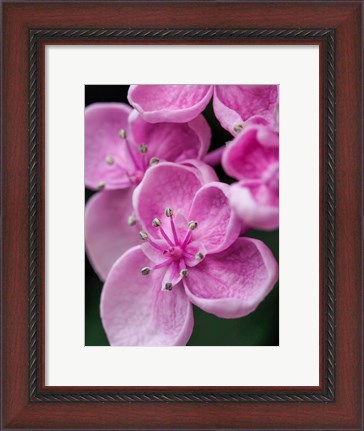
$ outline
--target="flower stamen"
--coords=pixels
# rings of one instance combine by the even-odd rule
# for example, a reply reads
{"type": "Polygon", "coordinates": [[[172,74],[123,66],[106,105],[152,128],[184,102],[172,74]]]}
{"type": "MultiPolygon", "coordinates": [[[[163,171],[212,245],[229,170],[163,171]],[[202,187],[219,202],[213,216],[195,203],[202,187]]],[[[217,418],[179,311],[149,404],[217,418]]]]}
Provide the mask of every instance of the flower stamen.
{"type": "Polygon", "coordinates": [[[183,278],[187,277],[188,273],[188,270],[185,268],[180,271],[180,276],[183,278]]]}
{"type": "Polygon", "coordinates": [[[165,212],[166,216],[170,218],[170,222],[171,228],[173,235],[174,240],[176,245],[179,245],[179,241],[177,232],[175,226],[173,218],[173,210],[170,208],[166,208],[165,212]]]}
{"type": "Polygon", "coordinates": [[[240,133],[244,128],[244,124],[236,124],[233,129],[235,131],[233,132],[240,133]]]}
{"type": "Polygon", "coordinates": [[[144,231],[140,231],[139,233],[140,237],[143,241],[148,240],[148,234],[144,231]]]}
{"type": "Polygon", "coordinates": [[[113,165],[114,163],[114,159],[111,155],[107,155],[109,156],[106,156],[105,161],[105,163],[109,165],[113,165]]]}
{"type": "Polygon", "coordinates": [[[160,160],[156,157],[152,157],[149,162],[150,166],[154,166],[158,164],[160,160]]]}
{"type": "Polygon", "coordinates": [[[171,263],[172,263],[172,259],[168,259],[160,263],[153,266],[152,269],[154,270],[159,269],[168,265],[171,263]]]}
{"type": "Polygon", "coordinates": [[[105,187],[105,182],[101,181],[99,181],[97,185],[97,189],[99,190],[103,190],[105,187]]]}
{"type": "Polygon", "coordinates": [[[148,146],[145,144],[141,144],[139,147],[139,149],[140,153],[145,154],[146,154],[148,150],[148,146]]]}
{"type": "Polygon", "coordinates": [[[198,261],[202,261],[204,257],[203,253],[199,252],[195,255],[195,259],[198,261]]]}
{"type": "Polygon", "coordinates": [[[167,291],[171,291],[173,287],[173,284],[169,282],[168,282],[166,283],[165,283],[162,289],[163,290],[167,291]]]}
{"type": "Polygon", "coordinates": [[[132,151],[131,146],[128,139],[127,140],[127,135],[125,129],[121,129],[119,132],[119,135],[125,142],[127,150],[136,168],[140,169],[140,166],[132,151]]]}
{"type": "Polygon", "coordinates": [[[150,273],[151,269],[150,267],[143,267],[141,270],[141,274],[144,276],[148,275],[150,273]]]}
{"type": "Polygon", "coordinates": [[[159,227],[161,226],[161,222],[159,218],[154,218],[152,222],[152,226],[155,227],[159,227]]]}
{"type": "Polygon", "coordinates": [[[199,224],[195,221],[191,221],[188,223],[188,227],[191,231],[196,229],[198,225],[199,224]]]}
{"type": "Polygon", "coordinates": [[[136,224],[137,220],[135,216],[131,215],[128,218],[128,225],[130,226],[134,226],[136,224]]]}

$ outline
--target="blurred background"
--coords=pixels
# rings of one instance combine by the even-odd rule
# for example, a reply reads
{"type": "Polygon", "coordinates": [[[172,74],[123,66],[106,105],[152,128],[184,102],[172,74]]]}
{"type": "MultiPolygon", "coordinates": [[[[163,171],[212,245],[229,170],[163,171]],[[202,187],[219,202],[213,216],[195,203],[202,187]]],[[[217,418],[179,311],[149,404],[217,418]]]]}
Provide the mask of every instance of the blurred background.
{"type": "MultiPolygon", "coordinates": [[[[222,319],[209,314],[194,306],[194,318],[195,322],[193,333],[187,345],[202,346],[244,346],[270,346],[279,345],[279,292],[278,283],[271,292],[253,313],[243,318],[237,319],[222,319]]],[[[85,346],[105,346],[109,344],[101,323],[99,311],[100,296],[103,284],[93,270],[86,255],[85,262],[85,346]]],[[[85,85],[85,106],[98,102],[116,102],[127,103],[127,93],[129,86],[99,85],[85,85]]],[[[203,113],[210,125],[212,132],[212,139],[211,150],[219,147],[232,138],[230,134],[222,128],[215,117],[210,103],[203,113]]],[[[279,231],[266,232],[251,230],[246,235],[262,240],[272,251],[278,261],[279,255],[279,231]]],[[[221,181],[230,183],[236,181],[227,176],[219,166],[216,171],[221,181]]],[[[93,191],[85,189],[85,202],[93,195],[93,191]]]]}

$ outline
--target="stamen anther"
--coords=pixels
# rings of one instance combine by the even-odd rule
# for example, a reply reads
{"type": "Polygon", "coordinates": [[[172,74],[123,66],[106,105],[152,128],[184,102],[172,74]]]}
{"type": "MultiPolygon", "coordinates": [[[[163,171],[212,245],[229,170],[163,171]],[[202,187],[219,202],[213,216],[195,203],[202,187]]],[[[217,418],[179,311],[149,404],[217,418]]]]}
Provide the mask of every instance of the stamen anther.
{"type": "Polygon", "coordinates": [[[165,284],[163,288],[163,290],[170,291],[171,291],[173,287],[172,283],[169,282],[165,283],[165,284]]]}
{"type": "Polygon", "coordinates": [[[166,208],[165,213],[167,217],[172,217],[173,215],[173,210],[170,208],[166,208]]]}
{"type": "Polygon", "coordinates": [[[190,221],[188,224],[188,228],[191,230],[195,230],[197,228],[198,224],[196,221],[190,221]]]}
{"type": "Polygon", "coordinates": [[[188,273],[188,270],[185,268],[180,271],[180,276],[184,278],[187,277],[188,273]]]}
{"type": "Polygon", "coordinates": [[[114,163],[114,159],[113,157],[109,155],[109,157],[108,155],[105,159],[106,164],[111,165],[115,164],[114,163]]]}
{"type": "Polygon", "coordinates": [[[133,226],[136,224],[137,220],[133,215],[130,215],[128,218],[128,225],[133,226]]]}
{"type": "Polygon", "coordinates": [[[100,181],[97,185],[97,189],[99,190],[103,190],[105,187],[105,183],[102,181],[100,181]]]}
{"type": "Polygon", "coordinates": [[[239,124],[235,125],[233,129],[234,131],[234,132],[238,133],[242,131],[244,127],[244,125],[242,124],[239,124]]]}
{"type": "Polygon", "coordinates": [[[144,276],[148,275],[150,272],[151,268],[149,267],[143,267],[141,270],[141,274],[144,276]]]}
{"type": "Polygon", "coordinates": [[[154,218],[152,222],[152,226],[154,227],[158,227],[161,226],[161,222],[160,219],[156,218],[154,218]]]}
{"type": "Polygon", "coordinates": [[[147,240],[148,238],[148,234],[144,231],[140,231],[142,232],[139,232],[140,238],[143,240],[147,240]]]}
{"type": "Polygon", "coordinates": [[[139,146],[139,151],[143,154],[147,153],[148,149],[148,146],[144,144],[143,144],[139,146]]]}
{"type": "Polygon", "coordinates": [[[200,252],[199,252],[195,255],[195,259],[198,261],[201,261],[204,257],[204,255],[200,252]]]}
{"type": "Polygon", "coordinates": [[[160,160],[156,157],[152,157],[149,162],[150,166],[153,166],[158,164],[160,160]]]}
{"type": "Polygon", "coordinates": [[[123,139],[127,138],[126,137],[126,133],[125,129],[121,129],[119,132],[119,136],[123,139]]]}

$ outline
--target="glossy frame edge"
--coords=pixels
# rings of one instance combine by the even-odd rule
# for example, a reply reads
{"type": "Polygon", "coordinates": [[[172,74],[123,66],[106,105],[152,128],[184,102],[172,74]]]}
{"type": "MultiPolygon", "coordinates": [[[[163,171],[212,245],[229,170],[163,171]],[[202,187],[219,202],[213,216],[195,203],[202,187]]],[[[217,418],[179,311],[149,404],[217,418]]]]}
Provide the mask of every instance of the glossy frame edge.
{"type": "Polygon", "coordinates": [[[29,205],[29,376],[29,401],[34,402],[133,402],[141,403],[158,402],[252,402],[256,403],[273,402],[304,402],[325,403],[335,401],[335,262],[336,258],[335,243],[335,79],[335,29],[270,29],[102,29],[33,29],[29,31],[29,171],[28,175],[29,205]],[[41,247],[40,238],[41,220],[40,213],[41,199],[42,164],[40,147],[41,137],[40,93],[41,43],[45,40],[54,40],[117,41],[161,41],[165,40],[182,41],[214,41],[229,40],[233,41],[262,40],[271,42],[304,40],[308,42],[314,40],[322,41],[324,52],[323,69],[324,91],[324,122],[323,139],[324,193],[323,199],[324,229],[323,241],[324,255],[324,347],[323,352],[324,386],[322,391],[289,391],[285,390],[254,392],[244,391],[230,392],[205,390],[196,392],[182,391],[132,391],[114,392],[100,390],[96,392],[87,390],[73,391],[43,391],[41,387],[41,330],[40,326],[41,300],[41,284],[40,261],[41,247]]]}

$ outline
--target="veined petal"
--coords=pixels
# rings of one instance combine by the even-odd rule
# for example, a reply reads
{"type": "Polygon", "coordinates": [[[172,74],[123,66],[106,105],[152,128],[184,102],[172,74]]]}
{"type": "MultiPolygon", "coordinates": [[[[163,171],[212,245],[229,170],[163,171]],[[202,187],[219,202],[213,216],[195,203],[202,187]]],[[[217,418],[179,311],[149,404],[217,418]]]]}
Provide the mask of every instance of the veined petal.
{"type": "Polygon", "coordinates": [[[130,248],[140,243],[138,232],[141,230],[140,226],[137,222],[132,226],[128,224],[128,220],[133,212],[132,205],[132,195],[133,189],[129,189],[106,191],[100,192],[91,197],[86,205],[85,216],[85,228],[86,250],[90,261],[100,279],[104,280],[115,261],[126,251],[130,248]]]}
{"type": "Polygon", "coordinates": [[[278,108],[278,85],[219,85],[215,87],[213,104],[215,114],[223,127],[235,136],[239,133],[239,126],[241,126],[252,117],[263,117],[276,129],[278,116],[277,112],[278,108]]]}
{"type": "Polygon", "coordinates": [[[208,85],[131,85],[129,89],[128,96],[129,103],[140,113],[145,120],[152,123],[167,122],[185,123],[195,118],[204,110],[212,96],[213,87],[208,85]]]}
{"type": "Polygon", "coordinates": [[[135,190],[133,197],[133,203],[138,218],[149,234],[155,238],[159,238],[158,231],[152,227],[152,220],[157,217],[161,220],[163,225],[169,225],[169,221],[165,214],[166,208],[171,208],[176,215],[180,210],[182,214],[188,214],[193,198],[195,194],[202,184],[197,172],[195,168],[175,164],[167,162],[163,162],[148,169],[142,181],[135,190]]]}
{"type": "Polygon", "coordinates": [[[205,311],[224,318],[235,318],[242,317],[254,311],[274,286],[278,278],[278,265],[270,250],[261,241],[248,238],[239,238],[233,245],[223,252],[207,256],[200,264],[189,270],[189,274],[183,281],[188,296],[190,301],[205,311]]]}
{"type": "Polygon", "coordinates": [[[238,237],[241,229],[241,223],[231,209],[228,200],[230,188],[227,184],[217,182],[213,182],[205,185],[198,191],[193,201],[189,217],[189,219],[198,222],[197,228],[193,230],[192,237],[193,241],[200,242],[204,245],[207,253],[215,253],[223,250],[230,246],[238,237]]]}
{"type": "Polygon", "coordinates": [[[180,163],[185,166],[190,167],[196,170],[196,173],[199,177],[203,185],[204,184],[214,181],[219,181],[219,180],[216,173],[213,168],[204,162],[199,160],[194,159],[190,159],[180,163]]]}
{"type": "Polygon", "coordinates": [[[279,201],[278,192],[269,188],[264,185],[257,187],[250,187],[237,183],[231,186],[231,192],[229,198],[229,202],[232,208],[241,219],[245,223],[249,226],[256,229],[269,230],[277,229],[279,225],[279,201]]]}
{"type": "Polygon", "coordinates": [[[128,130],[128,117],[132,109],[125,104],[117,103],[96,103],[87,107],[85,111],[85,183],[88,188],[95,190],[99,188],[112,189],[126,188],[130,186],[130,181],[126,173],[126,168],[130,162],[125,151],[123,151],[123,142],[119,135],[121,129],[128,130]]]}
{"type": "Polygon", "coordinates": [[[147,156],[148,160],[155,157],[162,161],[181,162],[188,159],[201,159],[206,153],[210,145],[211,137],[211,131],[209,125],[202,115],[199,116],[187,123],[158,123],[154,124],[146,122],[135,109],[129,118],[130,127],[134,140],[137,145],[146,144],[148,148],[147,156]]]}
{"type": "Polygon", "coordinates": [[[253,125],[248,127],[233,140],[228,145],[223,154],[222,161],[222,165],[226,173],[231,176],[238,179],[253,180],[261,180],[266,170],[273,164],[277,164],[279,159],[278,135],[266,126],[253,125]]]}
{"type": "Polygon", "coordinates": [[[162,346],[185,345],[190,338],[193,328],[193,314],[192,307],[181,284],[174,287],[172,291],[161,291],[161,279],[163,272],[159,271],[151,272],[148,276],[143,276],[140,271],[141,267],[149,266],[150,262],[138,246],[127,251],[114,265],[108,276],[102,292],[100,307],[102,322],[110,344],[114,346],[162,346]]]}

